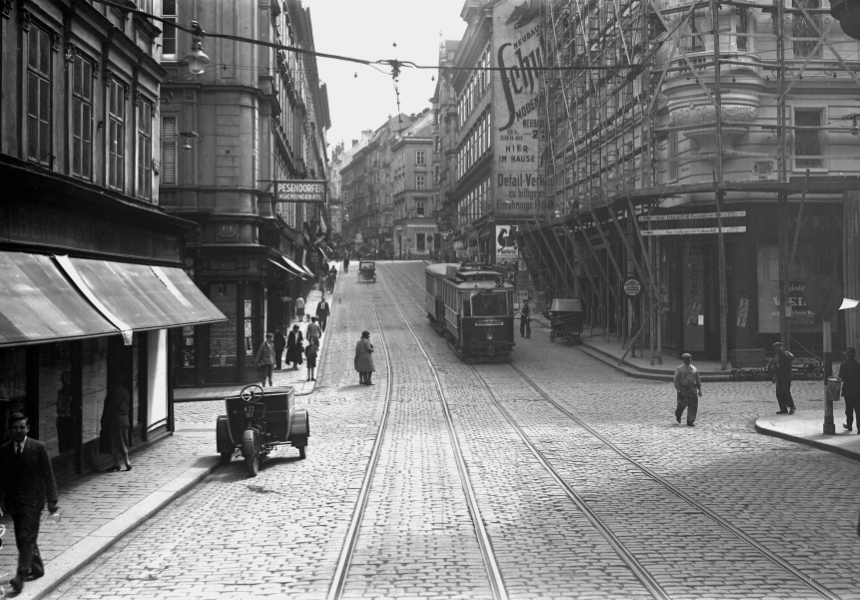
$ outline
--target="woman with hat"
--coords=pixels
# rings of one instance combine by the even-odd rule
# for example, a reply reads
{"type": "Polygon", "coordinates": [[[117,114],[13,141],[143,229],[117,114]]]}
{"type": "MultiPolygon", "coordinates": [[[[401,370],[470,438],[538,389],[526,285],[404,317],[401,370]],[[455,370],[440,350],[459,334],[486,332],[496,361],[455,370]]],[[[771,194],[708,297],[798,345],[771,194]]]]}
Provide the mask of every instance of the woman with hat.
{"type": "Polygon", "coordinates": [[[362,331],[361,338],[356,344],[354,362],[355,370],[359,372],[360,384],[365,385],[373,385],[371,379],[373,371],[375,370],[372,355],[374,348],[370,340],[370,331],[362,331]]]}
{"type": "Polygon", "coordinates": [[[302,364],[303,348],[303,336],[297,323],[293,328],[288,337],[286,363],[294,363],[293,370],[298,370],[298,365],[302,364]]]}

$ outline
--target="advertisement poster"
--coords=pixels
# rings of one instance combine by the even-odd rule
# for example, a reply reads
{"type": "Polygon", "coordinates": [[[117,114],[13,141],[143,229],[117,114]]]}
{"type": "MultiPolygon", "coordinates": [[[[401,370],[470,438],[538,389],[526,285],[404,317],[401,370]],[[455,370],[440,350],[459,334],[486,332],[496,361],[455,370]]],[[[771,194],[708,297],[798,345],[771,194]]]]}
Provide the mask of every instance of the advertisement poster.
{"type": "Polygon", "coordinates": [[[496,259],[495,261],[497,265],[507,265],[511,263],[515,264],[519,257],[517,244],[516,240],[518,227],[515,225],[496,225],[496,259]]]}
{"type": "Polygon", "coordinates": [[[497,70],[493,70],[493,149],[495,160],[493,194],[495,218],[525,218],[554,209],[542,196],[543,184],[542,169],[539,163],[540,138],[539,131],[543,130],[545,94],[540,87],[539,71],[544,65],[540,36],[541,28],[539,2],[526,0],[503,0],[493,7],[492,59],[497,70]]]}

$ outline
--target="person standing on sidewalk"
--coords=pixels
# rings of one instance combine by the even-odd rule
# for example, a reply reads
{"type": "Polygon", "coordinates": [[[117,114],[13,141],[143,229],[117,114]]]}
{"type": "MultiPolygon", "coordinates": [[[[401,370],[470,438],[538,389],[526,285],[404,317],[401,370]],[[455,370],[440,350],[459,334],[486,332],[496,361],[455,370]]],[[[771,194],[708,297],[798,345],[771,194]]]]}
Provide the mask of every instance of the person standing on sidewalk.
{"type": "Polygon", "coordinates": [[[320,322],[322,332],[325,332],[328,318],[330,314],[330,306],[323,296],[318,304],[316,310],[316,315],[320,322]]]}
{"type": "Polygon", "coordinates": [[[57,486],[48,452],[44,443],[28,437],[29,427],[27,416],[19,412],[10,414],[10,431],[11,439],[0,448],[0,516],[10,512],[14,525],[16,543],[19,554],[16,576],[8,582],[18,594],[23,590],[24,583],[41,577],[45,574],[44,564],[37,544],[41,514],[47,498],[48,511],[52,514],[58,511],[58,495],[57,486]]]}
{"type": "Polygon", "coordinates": [[[128,456],[129,436],[129,412],[131,404],[130,395],[124,384],[124,377],[121,372],[116,375],[114,383],[110,388],[105,399],[103,413],[101,418],[100,453],[112,454],[113,464],[104,471],[107,472],[120,472],[120,458],[122,458],[126,472],[132,469],[128,456]]]}
{"type": "Polygon", "coordinates": [[[317,322],[317,317],[312,317],[312,322],[307,326],[305,334],[309,344],[319,344],[321,336],[321,330],[320,326],[317,322]]]}
{"type": "Polygon", "coordinates": [[[846,416],[846,422],[842,425],[845,430],[852,431],[855,415],[857,416],[858,435],[860,432],[860,364],[856,359],[856,350],[852,346],[845,349],[846,361],[841,364],[839,370],[838,375],[843,381],[841,393],[845,400],[846,406],[845,410],[846,416]]]}
{"type": "Polygon", "coordinates": [[[276,353],[274,343],[274,333],[268,333],[265,340],[259,348],[255,357],[255,363],[261,378],[263,388],[267,380],[268,378],[269,386],[273,386],[272,378],[272,374],[276,358],[276,353]]]}
{"type": "Polygon", "coordinates": [[[293,330],[289,333],[287,345],[286,363],[293,363],[293,370],[297,370],[299,364],[302,364],[302,357],[303,347],[302,349],[303,336],[298,325],[294,325],[293,330]]]}
{"type": "Polygon", "coordinates": [[[297,320],[302,323],[305,319],[305,303],[304,299],[300,296],[298,296],[295,301],[296,313],[297,320]]]}
{"type": "Polygon", "coordinates": [[[286,344],[286,339],[280,330],[281,329],[276,329],[274,336],[274,346],[276,362],[275,365],[275,370],[281,370],[282,366],[282,357],[286,344]]]}
{"type": "Polygon", "coordinates": [[[318,340],[314,340],[309,338],[309,342],[305,352],[307,360],[307,381],[316,381],[315,376],[315,371],[317,364],[317,358],[319,350],[319,344],[318,340]]]}
{"type": "Polygon", "coordinates": [[[675,412],[676,421],[680,424],[685,408],[687,411],[687,426],[694,426],[697,415],[698,401],[702,394],[699,373],[695,366],[691,365],[692,355],[685,352],[682,356],[683,364],[676,368],[674,376],[674,384],[677,394],[677,404],[675,412]]]}
{"type": "Polygon", "coordinates": [[[785,350],[781,342],[777,342],[772,345],[775,353],[772,363],[773,381],[776,385],[776,397],[780,410],[775,414],[794,414],[796,409],[791,392],[792,371],[791,362],[794,358],[793,354],[785,350]]]}
{"type": "Polygon", "coordinates": [[[530,338],[531,329],[530,324],[531,314],[531,310],[527,300],[523,300],[522,306],[520,310],[520,327],[521,337],[530,338]]]}

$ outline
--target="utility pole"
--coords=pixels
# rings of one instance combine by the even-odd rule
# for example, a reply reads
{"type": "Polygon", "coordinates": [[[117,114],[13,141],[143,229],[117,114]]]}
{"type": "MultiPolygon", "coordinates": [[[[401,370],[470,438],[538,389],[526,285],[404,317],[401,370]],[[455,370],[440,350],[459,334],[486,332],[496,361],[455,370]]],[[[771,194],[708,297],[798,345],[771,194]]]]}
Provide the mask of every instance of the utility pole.
{"type": "Polygon", "coordinates": [[[776,24],[777,66],[777,133],[778,155],[778,174],[781,187],[778,198],[779,213],[778,217],[779,229],[779,279],[780,283],[779,306],[780,340],[783,344],[786,351],[790,350],[790,324],[786,314],[786,309],[788,305],[789,269],[787,253],[788,247],[788,219],[786,186],[787,180],[786,120],[785,91],[785,46],[784,23],[784,0],[773,0],[775,5],[776,24]]]}
{"type": "Polygon", "coordinates": [[[712,15],[712,24],[714,51],[714,96],[716,105],[715,118],[716,131],[715,194],[718,228],[718,255],[719,289],[720,339],[720,351],[721,369],[727,370],[727,294],[725,252],[725,241],[722,227],[723,197],[723,192],[720,188],[723,178],[722,151],[722,129],[720,46],[719,25],[719,12],[720,6],[717,0],[710,0],[710,8],[712,15]]]}

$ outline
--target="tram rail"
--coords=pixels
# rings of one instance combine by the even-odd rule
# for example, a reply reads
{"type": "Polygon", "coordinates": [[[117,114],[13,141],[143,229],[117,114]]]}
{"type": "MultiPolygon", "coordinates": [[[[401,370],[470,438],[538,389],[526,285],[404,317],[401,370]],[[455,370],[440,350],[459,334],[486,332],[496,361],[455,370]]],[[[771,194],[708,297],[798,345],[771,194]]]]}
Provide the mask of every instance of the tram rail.
{"type": "MultiPolygon", "coordinates": [[[[629,455],[578,417],[565,406],[551,397],[538,384],[512,361],[505,364],[543,400],[552,406],[589,435],[659,485],[705,515],[722,528],[754,549],[765,559],[792,576],[797,581],[823,598],[838,600],[840,596],[819,583],[722,516],[629,455]]],[[[586,516],[654,598],[667,599],[672,598],[659,584],[655,578],[636,558],[634,554],[625,546],[582,497],[564,479],[503,404],[476,366],[464,363],[474,374],[492,403],[551,477],[586,516]]],[[[402,287],[407,295],[424,312],[424,306],[416,300],[411,292],[402,287]]],[[[406,276],[423,294],[423,285],[410,276],[406,276]]]]}

